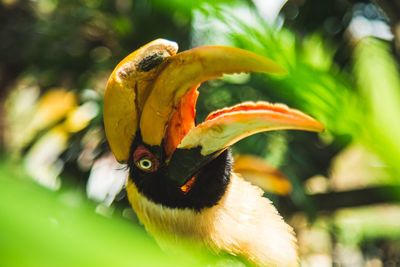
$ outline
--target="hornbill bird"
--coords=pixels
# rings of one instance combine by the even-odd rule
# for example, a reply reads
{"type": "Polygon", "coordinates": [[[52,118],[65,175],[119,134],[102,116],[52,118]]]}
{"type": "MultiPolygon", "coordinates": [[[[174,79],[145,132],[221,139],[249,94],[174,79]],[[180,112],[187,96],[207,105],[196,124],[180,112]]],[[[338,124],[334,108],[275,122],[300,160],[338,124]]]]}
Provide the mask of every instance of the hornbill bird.
{"type": "Polygon", "coordinates": [[[291,129],[321,132],[323,127],[319,122],[299,111],[280,104],[273,104],[266,102],[246,102],[212,112],[202,123],[195,125],[195,108],[199,85],[204,81],[217,78],[224,74],[247,72],[285,73],[281,67],[269,59],[238,48],[218,46],[204,46],[178,53],[177,43],[162,39],[158,39],[147,44],[130,54],[117,65],[107,83],[104,101],[104,121],[106,134],[111,150],[118,161],[127,164],[129,172],[126,188],[129,201],[143,225],[163,248],[183,247],[187,250],[197,247],[205,247],[214,252],[235,255],[256,266],[298,266],[296,241],[292,228],[286,224],[268,199],[262,196],[262,190],[246,181],[232,171],[232,159],[229,146],[250,135],[264,131],[291,129]]]}

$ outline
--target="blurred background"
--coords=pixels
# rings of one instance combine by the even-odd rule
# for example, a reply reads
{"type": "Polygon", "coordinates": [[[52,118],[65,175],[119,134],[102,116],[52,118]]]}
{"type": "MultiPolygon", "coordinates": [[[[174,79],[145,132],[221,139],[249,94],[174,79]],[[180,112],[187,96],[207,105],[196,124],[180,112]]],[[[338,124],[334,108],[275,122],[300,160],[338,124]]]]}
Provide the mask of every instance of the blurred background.
{"type": "Polygon", "coordinates": [[[142,228],[126,200],[123,188],[127,169],[116,163],[105,140],[102,119],[102,99],[106,81],[114,66],[129,53],[144,44],[157,38],[164,38],[178,42],[181,51],[198,45],[221,44],[243,48],[274,59],[289,71],[286,77],[275,77],[259,74],[226,75],[221,79],[203,84],[197,108],[199,121],[216,109],[248,100],[262,100],[285,103],[312,115],[326,126],[326,131],[319,135],[300,132],[278,132],[258,134],[235,145],[236,171],[260,186],[297,233],[302,266],[400,266],[400,76],[399,71],[400,49],[400,0],[324,0],[277,0],[273,1],[253,0],[164,1],[159,0],[0,0],[0,266],[200,266],[211,255],[199,255],[198,259],[165,255],[142,228]]]}

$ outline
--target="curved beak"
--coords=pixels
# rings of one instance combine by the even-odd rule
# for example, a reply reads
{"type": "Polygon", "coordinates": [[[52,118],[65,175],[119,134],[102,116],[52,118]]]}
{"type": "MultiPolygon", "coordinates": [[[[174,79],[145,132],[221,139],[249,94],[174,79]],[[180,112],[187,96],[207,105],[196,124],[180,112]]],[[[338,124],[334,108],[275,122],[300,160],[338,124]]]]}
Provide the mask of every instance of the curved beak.
{"type": "Polygon", "coordinates": [[[248,136],[261,132],[277,130],[301,130],[315,132],[321,132],[324,128],[321,123],[309,116],[295,109],[292,109],[282,104],[273,104],[266,102],[246,102],[229,108],[223,109],[210,114],[205,121],[190,130],[181,141],[173,155],[170,161],[170,178],[181,184],[185,184],[192,176],[209,162],[218,156],[230,146],[248,136]]]}
{"type": "Polygon", "coordinates": [[[119,161],[126,161],[132,140],[138,130],[140,132],[143,143],[149,146],[162,147],[165,154],[168,177],[179,185],[184,185],[203,167],[234,143],[250,135],[265,131],[294,129],[318,132],[323,130],[323,126],[314,119],[299,111],[280,104],[272,104],[265,102],[247,102],[211,113],[203,123],[195,125],[195,107],[198,94],[197,89],[202,82],[220,77],[224,74],[247,72],[261,72],[279,74],[284,74],[285,70],[271,60],[248,51],[232,47],[212,46],[199,47],[176,54],[177,45],[165,40],[159,40],[154,44],[150,43],[136,51],[119,64],[112,74],[107,85],[104,114],[107,137],[114,154],[119,161]]]}

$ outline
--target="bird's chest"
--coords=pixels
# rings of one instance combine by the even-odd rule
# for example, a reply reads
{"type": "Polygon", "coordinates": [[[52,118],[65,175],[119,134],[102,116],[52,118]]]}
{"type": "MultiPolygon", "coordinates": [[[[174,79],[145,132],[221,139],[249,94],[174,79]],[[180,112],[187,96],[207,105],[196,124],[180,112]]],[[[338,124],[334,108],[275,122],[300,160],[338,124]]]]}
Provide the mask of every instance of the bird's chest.
{"type": "Polygon", "coordinates": [[[133,183],[128,182],[127,188],[129,200],[138,217],[145,227],[148,232],[153,236],[162,247],[166,247],[175,246],[184,243],[199,243],[199,245],[210,245],[208,241],[213,234],[214,230],[214,223],[212,213],[212,208],[199,212],[189,209],[184,209],[170,208],[154,203],[139,193],[137,189],[133,183]]]}
{"type": "Polygon", "coordinates": [[[217,253],[224,252],[233,255],[238,255],[258,266],[298,266],[295,240],[292,229],[285,223],[269,201],[261,196],[262,190],[233,175],[231,181],[222,199],[215,206],[203,209],[199,212],[188,209],[168,208],[150,201],[139,192],[133,183],[128,182],[127,188],[129,201],[146,229],[156,240],[163,249],[174,252],[188,251],[190,247],[190,254],[207,249],[217,253]]]}

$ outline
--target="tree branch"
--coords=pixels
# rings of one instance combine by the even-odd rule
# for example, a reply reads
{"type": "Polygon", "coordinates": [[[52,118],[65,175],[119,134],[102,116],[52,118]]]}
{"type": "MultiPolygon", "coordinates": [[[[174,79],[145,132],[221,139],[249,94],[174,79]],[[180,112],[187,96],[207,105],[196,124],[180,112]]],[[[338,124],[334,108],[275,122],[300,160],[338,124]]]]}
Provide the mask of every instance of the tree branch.
{"type": "MultiPolygon", "coordinates": [[[[384,186],[346,191],[323,193],[319,194],[307,195],[308,199],[313,205],[316,212],[326,211],[331,212],[342,208],[346,208],[387,203],[400,203],[400,185],[398,186],[384,186]]],[[[283,207],[284,212],[293,213],[302,209],[292,203],[289,203],[287,207],[283,207]]]]}

